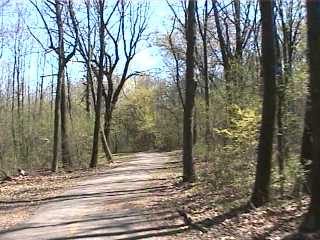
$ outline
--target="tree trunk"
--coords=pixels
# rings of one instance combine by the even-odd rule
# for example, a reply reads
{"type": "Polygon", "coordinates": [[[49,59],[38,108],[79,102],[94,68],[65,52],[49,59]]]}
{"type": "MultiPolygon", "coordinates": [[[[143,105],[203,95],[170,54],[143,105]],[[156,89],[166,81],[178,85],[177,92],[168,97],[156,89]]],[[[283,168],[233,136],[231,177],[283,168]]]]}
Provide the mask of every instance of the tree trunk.
{"type": "Polygon", "coordinates": [[[85,97],[85,101],[86,107],[85,109],[89,117],[90,115],[90,88],[91,76],[91,72],[90,74],[89,70],[87,65],[87,71],[86,82],[85,97]]]}
{"type": "Polygon", "coordinates": [[[198,133],[197,135],[198,131],[197,126],[198,125],[197,120],[198,120],[197,111],[196,107],[194,107],[193,116],[193,125],[192,123],[193,127],[193,145],[196,145],[197,141],[198,133]]]}
{"type": "Polygon", "coordinates": [[[275,36],[274,13],[273,4],[274,6],[274,1],[268,1],[260,0],[260,6],[262,21],[262,64],[264,87],[263,101],[262,118],[257,160],[256,175],[251,201],[256,207],[258,207],[266,203],[269,199],[269,193],[271,170],[272,148],[275,118],[276,104],[276,84],[275,69],[276,65],[275,46],[275,36]]]}
{"type": "Polygon", "coordinates": [[[320,67],[319,69],[320,61],[320,30],[319,26],[320,18],[320,0],[312,1],[311,0],[307,2],[307,11],[308,33],[308,50],[310,80],[311,102],[312,123],[311,127],[313,144],[312,146],[311,185],[311,200],[308,212],[304,221],[301,226],[301,231],[316,231],[320,230],[320,180],[319,176],[320,168],[320,67]]]}
{"type": "Polygon", "coordinates": [[[62,6],[61,1],[57,0],[55,1],[56,15],[56,20],[58,28],[58,34],[59,40],[58,44],[59,48],[58,49],[59,67],[58,71],[58,76],[60,83],[60,91],[61,97],[60,101],[61,135],[61,154],[63,166],[65,169],[70,170],[71,166],[71,158],[69,144],[68,130],[68,126],[66,114],[67,114],[66,97],[65,71],[66,63],[64,45],[64,31],[62,15],[62,6]]]}
{"type": "Polygon", "coordinates": [[[101,126],[101,109],[103,81],[103,76],[104,76],[103,72],[104,62],[105,44],[104,39],[105,35],[104,18],[103,16],[104,12],[104,1],[100,0],[99,0],[98,4],[99,8],[99,16],[100,20],[99,25],[99,39],[100,43],[99,62],[99,70],[97,80],[98,84],[97,89],[97,96],[95,110],[95,119],[94,130],[93,141],[92,154],[90,164],[90,168],[94,168],[97,166],[98,160],[99,137],[99,134],[101,126]]]}
{"type": "Polygon", "coordinates": [[[209,143],[211,133],[210,130],[210,115],[209,111],[210,107],[209,83],[208,64],[208,41],[207,37],[208,29],[208,19],[209,15],[208,10],[208,0],[206,0],[204,4],[204,7],[203,28],[201,28],[201,24],[199,16],[198,9],[197,12],[198,22],[200,34],[202,39],[203,62],[202,79],[203,77],[204,84],[204,88],[205,110],[205,142],[207,146],[207,154],[209,151],[210,141],[209,143]]]}
{"type": "Polygon", "coordinates": [[[213,0],[212,3],[213,11],[217,34],[221,53],[222,57],[224,71],[224,75],[226,87],[226,96],[227,102],[226,106],[227,118],[227,127],[229,124],[229,118],[231,115],[229,104],[230,106],[232,103],[232,91],[231,93],[232,87],[231,71],[230,54],[230,48],[227,44],[223,35],[223,32],[220,20],[219,11],[217,7],[217,0],[213,0]]]}
{"type": "MultiPolygon", "coordinates": [[[[87,42],[88,56],[86,65],[87,65],[86,85],[86,90],[85,94],[86,100],[86,111],[88,114],[89,117],[90,115],[90,90],[91,86],[93,89],[93,86],[92,81],[93,83],[92,75],[91,62],[92,56],[91,37],[90,13],[91,3],[92,2],[88,1],[86,2],[87,22],[87,26],[88,30],[87,35],[87,42]]],[[[94,95],[92,95],[93,100],[95,100],[94,95]]],[[[93,102],[95,106],[95,101],[93,101],[93,102]]]]}
{"type": "Polygon", "coordinates": [[[242,50],[243,48],[242,43],[241,20],[241,5],[240,0],[234,0],[235,19],[236,37],[236,57],[240,64],[240,60],[242,59],[242,50]]]}
{"type": "Polygon", "coordinates": [[[111,130],[111,124],[112,114],[112,110],[106,110],[105,115],[105,120],[103,130],[103,147],[105,155],[107,159],[107,160],[111,161],[112,159],[112,153],[109,146],[110,146],[109,141],[110,134],[111,130]]]}
{"type": "Polygon", "coordinates": [[[62,72],[60,76],[61,80],[61,99],[60,103],[61,103],[60,109],[61,115],[61,153],[62,161],[64,169],[70,170],[72,164],[69,143],[68,129],[67,114],[67,100],[66,93],[65,76],[64,65],[60,67],[64,69],[62,70],[58,70],[62,72]]]}
{"type": "Polygon", "coordinates": [[[40,93],[39,102],[40,100],[39,109],[39,117],[41,117],[43,108],[43,103],[44,99],[43,101],[44,96],[43,96],[44,94],[43,93],[44,77],[45,76],[41,76],[40,87],[40,93]]]}
{"type": "Polygon", "coordinates": [[[105,132],[102,127],[101,130],[101,138],[103,150],[107,159],[107,160],[111,162],[112,160],[112,152],[111,152],[107,138],[106,134],[105,136],[105,132]]]}
{"type": "Polygon", "coordinates": [[[58,170],[58,151],[59,135],[60,115],[60,94],[61,84],[59,74],[61,73],[58,73],[56,91],[55,101],[54,118],[54,127],[53,152],[53,156],[51,168],[52,171],[55,172],[58,170]]]}
{"type": "Polygon", "coordinates": [[[304,127],[302,141],[301,152],[301,156],[300,158],[304,173],[304,180],[301,182],[296,183],[301,186],[302,183],[302,191],[310,194],[311,186],[311,177],[310,170],[311,172],[312,152],[312,133],[311,129],[312,121],[311,97],[310,92],[307,97],[305,109],[304,127]]]}
{"type": "Polygon", "coordinates": [[[186,63],[186,83],[184,116],[183,146],[183,182],[193,182],[195,179],[195,175],[193,163],[193,153],[192,149],[193,145],[193,137],[192,128],[194,101],[196,86],[194,78],[194,74],[195,56],[194,57],[196,35],[195,30],[195,8],[196,0],[189,0],[188,7],[188,13],[186,33],[187,44],[186,63]]]}
{"type": "MultiPolygon", "coordinates": [[[[282,59],[279,41],[279,39],[275,39],[276,49],[276,56],[277,60],[276,64],[277,92],[277,112],[276,116],[277,130],[277,156],[278,170],[280,181],[280,192],[281,196],[283,196],[285,176],[284,175],[284,162],[286,157],[285,154],[285,131],[284,126],[285,104],[285,87],[284,74],[282,70],[282,59]]],[[[277,28],[276,31],[277,33],[277,28]]]]}

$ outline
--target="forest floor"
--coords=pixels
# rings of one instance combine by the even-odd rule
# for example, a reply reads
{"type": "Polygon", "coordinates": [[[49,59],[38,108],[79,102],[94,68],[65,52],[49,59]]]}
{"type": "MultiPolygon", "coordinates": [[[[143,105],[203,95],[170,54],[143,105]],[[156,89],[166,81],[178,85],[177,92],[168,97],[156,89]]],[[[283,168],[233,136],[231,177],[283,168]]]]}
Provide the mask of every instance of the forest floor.
{"type": "Polygon", "coordinates": [[[47,172],[38,173],[23,177],[16,177],[11,181],[0,183],[0,240],[23,239],[27,240],[36,239],[146,239],[219,239],[224,240],[241,239],[320,239],[320,234],[299,235],[295,233],[307,208],[308,199],[304,197],[299,199],[279,199],[262,208],[256,209],[248,209],[245,205],[247,197],[241,196],[231,188],[220,192],[214,191],[210,184],[199,181],[194,184],[181,184],[181,164],[179,151],[169,153],[139,153],[126,156],[118,157],[112,165],[101,167],[97,170],[85,171],[77,171],[70,173],[51,174],[47,172]]]}
{"type": "MultiPolygon", "coordinates": [[[[167,179],[166,185],[172,186],[162,198],[158,198],[158,203],[154,208],[173,207],[182,212],[187,219],[189,230],[178,235],[175,239],[200,239],[207,240],[211,239],[228,240],[281,240],[320,240],[320,233],[302,234],[297,231],[307,210],[309,202],[309,197],[303,195],[299,198],[295,198],[288,196],[281,198],[275,199],[264,207],[259,208],[255,208],[248,203],[249,196],[250,192],[246,194],[231,187],[226,187],[221,191],[215,190],[210,181],[203,177],[192,184],[181,184],[181,171],[172,170],[171,172],[162,172],[157,177],[167,179]]],[[[196,172],[204,172],[205,164],[198,161],[196,165],[196,172]]],[[[181,154],[175,153],[170,155],[175,159],[181,154]]]]}

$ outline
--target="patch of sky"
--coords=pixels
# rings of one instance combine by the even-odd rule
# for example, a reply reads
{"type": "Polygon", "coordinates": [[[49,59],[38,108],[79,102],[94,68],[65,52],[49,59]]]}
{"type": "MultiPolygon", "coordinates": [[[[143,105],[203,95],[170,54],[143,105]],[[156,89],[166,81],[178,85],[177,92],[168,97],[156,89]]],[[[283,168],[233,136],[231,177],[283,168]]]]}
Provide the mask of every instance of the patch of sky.
{"type": "MultiPolygon", "coordinates": [[[[21,49],[20,54],[24,54],[25,71],[23,72],[25,80],[34,89],[39,81],[41,75],[50,75],[57,71],[57,57],[54,52],[48,50],[49,42],[47,33],[39,14],[29,1],[17,0],[10,0],[7,4],[0,9],[1,15],[1,33],[0,40],[4,43],[0,60],[2,66],[6,65],[6,68],[11,68],[14,61],[15,46],[18,38],[21,49]],[[17,32],[19,33],[22,37],[17,37],[17,32]],[[33,37],[29,33],[32,32],[33,37]]],[[[171,11],[165,0],[149,0],[150,7],[149,14],[148,26],[145,33],[146,36],[137,49],[137,53],[131,64],[130,71],[132,72],[137,71],[150,72],[160,77],[164,77],[165,71],[163,71],[164,65],[161,53],[161,49],[155,43],[160,36],[166,33],[170,22],[171,11]]],[[[68,65],[68,72],[72,82],[77,82],[85,76],[85,70],[83,66],[81,57],[78,53],[68,65]]],[[[46,19],[49,19],[50,29],[55,29],[54,19],[44,4],[44,1],[33,0],[38,4],[46,19]]],[[[75,6],[77,10],[77,15],[80,21],[85,21],[85,10],[75,6]]],[[[47,86],[51,84],[52,78],[50,77],[44,79],[47,86]]],[[[132,4],[135,4],[146,0],[132,0],[132,4]]],[[[119,72],[124,62],[120,60],[119,67],[119,72]]],[[[0,0],[0,4],[7,0],[5,0],[0,0]]],[[[0,81],[7,81],[4,78],[0,81]]],[[[73,1],[76,3],[81,1],[73,1]]],[[[110,5],[113,2],[109,1],[110,5]]]]}

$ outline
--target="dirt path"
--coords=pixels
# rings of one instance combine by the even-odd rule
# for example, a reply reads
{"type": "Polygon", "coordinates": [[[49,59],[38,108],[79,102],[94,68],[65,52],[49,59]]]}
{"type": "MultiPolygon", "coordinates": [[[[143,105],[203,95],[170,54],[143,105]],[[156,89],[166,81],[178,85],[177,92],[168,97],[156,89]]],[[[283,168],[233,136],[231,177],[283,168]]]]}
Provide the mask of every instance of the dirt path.
{"type": "Polygon", "coordinates": [[[164,209],[157,211],[151,206],[157,202],[157,197],[163,194],[168,187],[165,183],[165,179],[156,179],[157,172],[166,171],[166,164],[169,160],[168,154],[152,153],[139,153],[130,158],[118,162],[116,167],[105,172],[98,176],[92,177],[79,183],[79,185],[59,196],[50,199],[40,207],[35,213],[25,224],[0,232],[0,240],[47,240],[90,239],[170,239],[171,236],[184,230],[186,227],[183,222],[174,209],[164,209]]]}

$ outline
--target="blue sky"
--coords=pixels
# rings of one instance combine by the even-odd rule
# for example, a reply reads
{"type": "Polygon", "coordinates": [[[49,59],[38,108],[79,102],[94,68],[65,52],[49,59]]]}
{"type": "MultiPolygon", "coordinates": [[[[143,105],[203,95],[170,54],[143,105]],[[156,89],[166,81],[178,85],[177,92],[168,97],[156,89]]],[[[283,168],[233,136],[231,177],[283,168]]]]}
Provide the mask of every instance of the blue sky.
{"type": "MultiPolygon", "coordinates": [[[[148,31],[154,33],[153,38],[166,33],[166,26],[168,25],[168,21],[171,13],[169,8],[164,0],[150,0],[151,6],[150,4],[151,9],[149,25],[148,31]]],[[[140,50],[135,59],[133,68],[136,69],[145,71],[151,69],[158,69],[163,67],[162,57],[159,48],[152,43],[146,43],[140,50]]]]}
{"type": "MultiPolygon", "coordinates": [[[[156,33],[149,41],[142,44],[137,54],[132,63],[131,70],[134,71],[147,71],[149,70],[156,71],[164,67],[161,54],[160,49],[154,45],[153,41],[156,37],[165,33],[171,13],[169,8],[164,0],[150,0],[150,20],[148,24],[147,32],[152,33],[156,33]]],[[[39,30],[39,27],[43,26],[39,16],[28,1],[18,0],[11,0],[10,4],[11,5],[4,10],[4,21],[13,24],[16,22],[16,10],[17,6],[23,9],[23,5],[27,6],[25,13],[30,12],[29,16],[24,17],[27,24],[44,43],[46,46],[46,32],[43,30],[39,30]]],[[[56,70],[51,68],[56,68],[55,56],[52,54],[47,54],[46,58],[47,64],[43,64],[38,70],[36,62],[39,55],[36,54],[31,54],[26,64],[28,66],[26,70],[25,77],[29,82],[34,82],[38,78],[39,80],[39,75],[46,74],[50,74],[56,70]]],[[[12,51],[12,41],[8,44],[11,45],[10,49],[6,50],[5,53],[0,62],[13,62],[12,51]]],[[[40,52],[40,56],[44,57],[44,51],[39,44],[33,41],[33,47],[29,46],[31,52],[40,52]]],[[[75,79],[79,79],[83,76],[79,76],[79,66],[76,71],[78,76],[74,76],[75,79]]],[[[69,69],[72,69],[74,64],[70,64],[69,69]]],[[[6,0],[0,0],[0,3],[4,1],[6,0]]],[[[136,2],[140,0],[132,0],[136,2]]],[[[29,37],[28,41],[32,39],[29,37]]]]}

